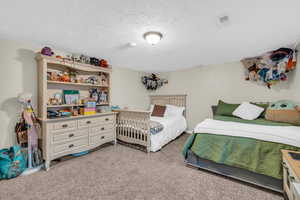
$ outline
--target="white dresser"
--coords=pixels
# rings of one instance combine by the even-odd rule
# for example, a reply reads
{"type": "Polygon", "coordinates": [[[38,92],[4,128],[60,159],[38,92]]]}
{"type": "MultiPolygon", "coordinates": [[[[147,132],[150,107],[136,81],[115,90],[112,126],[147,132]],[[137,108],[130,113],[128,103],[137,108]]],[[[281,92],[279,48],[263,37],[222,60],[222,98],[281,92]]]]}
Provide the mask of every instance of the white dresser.
{"type": "Polygon", "coordinates": [[[50,119],[42,121],[42,143],[43,157],[45,161],[45,166],[46,170],[49,170],[50,162],[55,159],[63,156],[88,150],[92,149],[105,143],[112,142],[116,143],[116,113],[112,112],[108,113],[100,113],[95,115],[89,116],[74,117],[61,120],[62,119],[50,119]]]}

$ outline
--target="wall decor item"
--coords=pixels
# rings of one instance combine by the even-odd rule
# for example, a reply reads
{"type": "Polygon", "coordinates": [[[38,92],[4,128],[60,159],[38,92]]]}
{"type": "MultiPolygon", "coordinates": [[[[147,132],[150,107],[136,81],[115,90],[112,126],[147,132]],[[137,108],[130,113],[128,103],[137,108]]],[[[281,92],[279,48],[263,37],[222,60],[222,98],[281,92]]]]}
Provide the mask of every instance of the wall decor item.
{"type": "Polygon", "coordinates": [[[241,61],[245,68],[246,80],[255,81],[262,81],[269,89],[273,85],[281,81],[286,81],[288,78],[287,73],[295,69],[296,68],[297,50],[292,49],[288,48],[279,48],[279,49],[272,51],[266,53],[260,56],[249,58],[242,59],[241,61]]]}
{"type": "Polygon", "coordinates": [[[157,76],[157,75],[152,73],[151,75],[147,76],[143,76],[142,78],[142,82],[148,91],[149,90],[155,90],[163,86],[163,85],[168,83],[169,82],[165,79],[162,79],[157,76]]]}

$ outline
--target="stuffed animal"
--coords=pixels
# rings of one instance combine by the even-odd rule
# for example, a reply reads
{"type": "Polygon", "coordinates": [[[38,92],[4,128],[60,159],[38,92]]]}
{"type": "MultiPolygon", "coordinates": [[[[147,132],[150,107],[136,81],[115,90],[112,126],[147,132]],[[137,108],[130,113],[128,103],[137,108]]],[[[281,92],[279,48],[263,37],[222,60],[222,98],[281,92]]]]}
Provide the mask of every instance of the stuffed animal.
{"type": "Polygon", "coordinates": [[[64,72],[60,78],[60,81],[65,82],[70,82],[70,77],[68,73],[66,72],[64,72]]]}
{"type": "Polygon", "coordinates": [[[51,49],[50,47],[45,47],[41,50],[41,54],[43,55],[50,56],[54,55],[54,53],[51,49]]]}
{"type": "Polygon", "coordinates": [[[297,106],[294,102],[286,100],[281,100],[283,101],[278,101],[270,104],[270,105],[267,109],[265,118],[268,120],[280,122],[290,123],[291,124],[300,126],[300,106],[297,106]]]}

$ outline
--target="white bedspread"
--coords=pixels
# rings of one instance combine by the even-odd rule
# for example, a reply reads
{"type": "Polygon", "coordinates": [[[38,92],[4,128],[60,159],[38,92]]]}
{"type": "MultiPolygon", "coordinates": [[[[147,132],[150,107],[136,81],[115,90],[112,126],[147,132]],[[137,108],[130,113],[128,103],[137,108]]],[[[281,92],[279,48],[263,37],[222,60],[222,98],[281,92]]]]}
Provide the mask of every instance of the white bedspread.
{"type": "Polygon", "coordinates": [[[177,116],[179,117],[151,117],[151,120],[156,121],[160,123],[164,126],[164,129],[160,132],[156,134],[152,135],[151,133],[151,146],[150,151],[155,152],[159,150],[165,145],[176,138],[177,137],[185,131],[187,127],[186,119],[182,116],[177,116]]]}
{"type": "Polygon", "coordinates": [[[263,125],[247,124],[235,122],[231,122],[209,119],[207,119],[197,125],[194,130],[195,133],[206,133],[220,135],[236,136],[241,137],[252,138],[261,140],[266,141],[280,143],[300,147],[300,127],[294,126],[269,126],[263,125]]]}

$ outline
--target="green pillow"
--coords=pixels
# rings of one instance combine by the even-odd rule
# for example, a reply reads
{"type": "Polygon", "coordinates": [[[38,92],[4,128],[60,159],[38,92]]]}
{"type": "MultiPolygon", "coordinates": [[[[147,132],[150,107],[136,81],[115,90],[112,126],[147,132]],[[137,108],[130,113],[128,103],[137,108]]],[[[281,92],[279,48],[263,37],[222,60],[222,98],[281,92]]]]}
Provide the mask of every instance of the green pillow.
{"type": "Polygon", "coordinates": [[[219,100],[218,105],[216,112],[216,115],[228,116],[232,116],[235,117],[232,114],[232,112],[241,104],[230,104],[226,103],[221,100],[219,100]]]}

